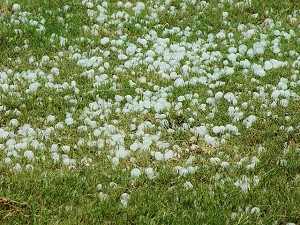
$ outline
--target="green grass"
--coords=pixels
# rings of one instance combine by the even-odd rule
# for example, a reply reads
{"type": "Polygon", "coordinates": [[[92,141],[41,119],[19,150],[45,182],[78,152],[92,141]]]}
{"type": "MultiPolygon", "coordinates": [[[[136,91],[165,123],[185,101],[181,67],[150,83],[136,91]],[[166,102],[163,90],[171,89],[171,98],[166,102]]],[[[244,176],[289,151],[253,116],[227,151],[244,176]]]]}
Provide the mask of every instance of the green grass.
{"type": "MultiPolygon", "coordinates": [[[[199,1],[173,1],[163,9],[158,9],[165,1],[144,1],[145,9],[137,16],[131,8],[121,8],[113,1],[108,1],[107,18],[103,24],[98,21],[97,16],[89,17],[86,7],[79,1],[36,1],[19,0],[20,12],[12,12],[12,2],[3,0],[0,5],[0,128],[8,132],[7,137],[0,137],[0,224],[275,224],[300,223],[300,135],[299,66],[293,66],[298,57],[290,55],[291,50],[299,53],[299,38],[300,4],[296,1],[267,1],[263,3],[253,0],[251,5],[239,7],[235,4],[239,1],[210,1],[206,7],[199,1]],[[211,84],[221,81],[224,85],[215,87],[200,83],[174,87],[174,79],[163,78],[157,70],[149,71],[147,65],[140,65],[121,71],[115,71],[116,66],[122,68],[125,62],[118,59],[118,53],[125,53],[129,42],[135,44],[143,54],[153,47],[155,39],[148,40],[146,48],[137,42],[138,38],[146,38],[150,30],[155,30],[159,38],[170,38],[168,45],[179,44],[188,52],[178,67],[172,67],[164,73],[176,72],[182,74],[182,65],[188,64],[195,69],[182,77],[186,82],[193,77],[206,76],[211,84]],[[246,60],[262,65],[265,60],[275,59],[288,62],[287,66],[266,71],[266,76],[260,77],[254,74],[251,68],[246,74],[242,66],[230,62],[226,57],[229,48],[244,44],[249,48],[261,40],[260,34],[265,34],[267,43],[264,54],[251,57],[246,54],[237,57],[237,61],[246,60]],[[145,141],[152,136],[151,149],[132,151],[114,167],[108,156],[113,157],[120,146],[129,150],[132,143],[145,141]],[[277,88],[281,78],[286,78],[289,90],[294,93],[286,107],[280,106],[281,95],[275,107],[271,107],[273,91],[277,88]],[[161,96],[171,103],[171,108],[156,112],[154,108],[125,111],[136,104],[126,99],[127,94],[139,104],[148,99],[153,105],[161,96]],[[186,122],[191,127],[206,125],[209,135],[226,140],[226,143],[213,146],[204,141],[205,137],[196,137],[192,130],[182,128],[186,122]],[[170,144],[164,149],[172,149],[181,156],[167,161],[156,161],[154,154],[159,150],[159,141],[170,144]],[[232,92],[238,100],[235,105],[222,98],[207,106],[205,111],[198,107],[219,91],[225,93],[232,92]],[[96,66],[79,66],[76,59],[71,58],[76,52],[88,59],[94,56],[101,56],[103,61],[96,66]],[[240,135],[213,134],[212,127],[233,124],[238,128],[240,135]],[[126,34],[127,38],[121,46],[110,43],[103,46],[99,42],[105,35],[112,41],[126,34]],[[233,34],[233,38],[213,39],[214,45],[205,45],[210,35],[215,35],[221,31],[233,34]],[[191,99],[184,100],[179,111],[175,109],[179,96],[184,96],[198,94],[198,103],[193,105],[191,99]],[[232,105],[245,115],[240,121],[234,122],[227,112],[232,105]],[[176,166],[197,168],[195,173],[181,176],[173,172],[176,166]],[[181,34],[170,34],[165,31],[178,26],[182,32],[188,25],[192,33],[184,39],[181,34]],[[200,59],[204,51],[222,53],[221,59],[209,61],[200,59]],[[113,24],[108,23],[118,11],[125,11],[130,19],[121,18],[113,24]],[[63,153],[76,160],[76,168],[71,168],[62,161],[63,153]],[[247,130],[242,119],[254,114],[258,118],[247,130]],[[58,144],[59,162],[53,162],[51,149],[52,144],[58,144]],[[64,123],[69,113],[75,120],[74,124],[58,129],[57,124],[64,123]],[[295,35],[289,39],[274,35],[275,30],[286,32],[294,31],[295,35]],[[133,180],[130,174],[133,168],[140,168],[143,172],[139,179],[133,180]],[[223,74],[224,60],[228,60],[228,67],[234,67],[234,75],[223,74]],[[276,55],[271,48],[274,38],[278,41],[282,55],[276,55]],[[38,32],[35,25],[30,25],[29,20],[36,20],[45,27],[45,32],[38,32]],[[23,134],[20,127],[29,123],[35,134],[23,134]],[[149,180],[143,169],[152,167],[157,176],[149,180]],[[121,207],[121,197],[124,192],[130,195],[127,207],[121,207]],[[113,143],[113,134],[124,134],[124,143],[113,143]],[[253,28],[257,31],[250,39],[244,39],[244,32],[253,28]],[[28,144],[21,150],[8,144],[13,141],[28,144]],[[34,151],[35,157],[32,161],[23,157],[26,150],[34,151]],[[263,25],[266,18],[272,18],[275,23],[273,29],[263,25]],[[238,181],[249,184],[250,188],[246,192],[236,185],[238,181]],[[211,162],[216,157],[222,162],[229,162],[228,168],[211,162]],[[34,81],[40,84],[36,92],[27,92],[34,81]],[[253,169],[246,168],[256,156],[259,161],[253,169]],[[81,160],[85,157],[92,159],[92,165],[86,167],[81,160]],[[72,81],[76,81],[76,87],[61,88],[66,81],[70,86],[72,81]],[[30,81],[24,74],[37,73],[37,77],[30,81]],[[255,97],[253,93],[264,89],[265,96],[255,97]],[[98,36],[91,31],[93,24],[98,24],[98,36]],[[22,173],[12,170],[17,163],[22,167],[22,173]],[[149,122],[156,127],[141,128],[145,121],[149,122]],[[55,115],[55,122],[46,122],[48,115],[55,115]],[[97,136],[93,132],[106,126],[106,130],[97,136]],[[227,24],[223,22],[222,12],[228,12],[227,24]],[[70,146],[70,152],[66,153],[60,148],[65,145],[70,146]],[[121,102],[115,102],[116,94],[125,97],[121,102]],[[17,119],[20,124],[16,127],[10,124],[12,119],[17,119]],[[36,148],[30,144],[35,141],[45,144],[36,148]],[[215,81],[208,78],[215,73],[221,73],[215,81]],[[96,128],[89,125],[86,118],[96,122],[96,128]],[[236,28],[242,23],[247,27],[242,32],[236,28]],[[193,189],[185,189],[186,182],[192,182],[193,189]],[[68,40],[65,45],[60,45],[60,36],[68,40]],[[58,84],[59,89],[48,87],[49,83],[58,84]],[[84,73],[92,69],[95,73],[89,77],[84,73]],[[203,42],[197,49],[188,45],[203,42]],[[59,76],[50,71],[54,68],[59,68],[59,76]],[[109,75],[105,82],[101,80],[101,74],[109,75]],[[7,156],[13,160],[11,164],[4,163],[7,156]],[[42,56],[49,56],[50,61],[42,62],[42,56]],[[54,129],[48,136],[46,131],[51,125],[54,129]],[[157,14],[157,20],[149,18],[153,12],[157,14]],[[147,83],[141,83],[139,77],[146,77],[147,83]],[[161,125],[163,118],[168,121],[170,125],[161,125]],[[109,57],[102,56],[105,50],[110,51],[109,57]],[[13,85],[7,92],[3,84],[13,85]],[[24,19],[21,12],[31,12],[24,19]],[[186,11],[182,10],[183,2],[187,2],[186,11]],[[191,156],[195,157],[193,162],[186,164],[191,156]],[[142,25],[141,29],[135,28],[136,22],[142,25]],[[80,131],[78,126],[86,126],[86,130],[80,131]],[[102,184],[101,193],[97,188],[97,184],[102,184]],[[13,19],[20,19],[20,23],[12,23],[13,19]],[[30,57],[35,57],[35,62],[29,63],[30,57]],[[25,170],[26,166],[33,166],[33,170],[25,170]],[[107,194],[107,199],[102,199],[100,194],[107,194]],[[58,17],[62,17],[65,23],[59,22],[58,17]],[[22,33],[16,33],[14,29],[21,29],[22,33]],[[289,17],[294,17],[296,22],[291,22],[289,17]],[[84,26],[90,27],[89,31],[84,31],[84,26]],[[173,5],[176,13],[170,13],[173,5]],[[255,207],[259,207],[259,212],[255,214],[255,207]],[[71,6],[68,10],[64,10],[65,5],[71,6]],[[198,55],[193,60],[189,55],[198,55]],[[95,81],[99,81],[99,86],[95,87],[95,81]],[[242,107],[246,101],[248,108],[242,107]],[[56,35],[51,43],[52,34],[56,35]],[[208,116],[213,111],[214,117],[208,116]],[[123,28],[118,27],[123,22],[123,28]]],[[[152,59],[164,61],[163,55],[156,54],[152,59]]],[[[145,59],[143,55],[136,58],[139,62],[145,59]]],[[[93,0],[94,5],[91,9],[97,12],[96,4],[93,0]]],[[[131,1],[135,7],[137,1],[131,1]]]]}

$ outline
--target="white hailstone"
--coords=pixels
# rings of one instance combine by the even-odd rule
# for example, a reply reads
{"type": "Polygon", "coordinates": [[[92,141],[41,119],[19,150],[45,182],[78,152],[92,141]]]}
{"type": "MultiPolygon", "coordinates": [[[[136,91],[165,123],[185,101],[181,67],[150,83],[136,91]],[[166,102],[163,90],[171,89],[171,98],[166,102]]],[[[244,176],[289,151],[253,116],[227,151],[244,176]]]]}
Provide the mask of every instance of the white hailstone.
{"type": "Polygon", "coordinates": [[[193,189],[193,186],[191,182],[187,181],[183,184],[183,187],[187,190],[193,189]]]}
{"type": "Polygon", "coordinates": [[[124,192],[121,196],[121,203],[122,207],[127,207],[128,201],[130,197],[129,194],[125,193],[124,192]]]}
{"type": "Polygon", "coordinates": [[[64,153],[68,153],[70,150],[70,146],[66,145],[63,145],[61,148],[64,153]]]}
{"type": "Polygon", "coordinates": [[[108,198],[108,194],[104,194],[103,192],[100,192],[99,195],[100,200],[103,201],[107,200],[108,198]]]}
{"type": "Polygon", "coordinates": [[[52,144],[51,149],[50,147],[50,152],[56,152],[58,149],[58,144],[52,144]]]}
{"type": "Polygon", "coordinates": [[[220,163],[221,162],[220,158],[216,157],[211,157],[210,160],[211,163],[216,164],[220,163]]]}
{"type": "Polygon", "coordinates": [[[264,68],[265,70],[269,70],[273,68],[273,63],[272,65],[271,61],[265,61],[264,64],[264,68]]]}
{"type": "MultiPolygon", "coordinates": [[[[216,34],[216,38],[220,39],[224,39],[226,36],[226,34],[222,31],[220,31],[220,32],[216,34]]],[[[202,56],[203,58],[203,55],[202,56]]]]}
{"type": "Polygon", "coordinates": [[[57,153],[56,152],[52,153],[52,156],[51,156],[55,164],[56,163],[59,161],[60,157],[61,156],[57,153]]]}
{"type": "Polygon", "coordinates": [[[33,140],[30,145],[35,149],[38,149],[39,147],[39,142],[37,140],[33,140]]]}
{"type": "Polygon", "coordinates": [[[126,60],[128,58],[127,55],[121,53],[121,54],[118,55],[118,59],[121,60],[126,60]]]}
{"type": "Polygon", "coordinates": [[[179,175],[184,177],[189,173],[188,169],[184,168],[181,168],[179,171],[179,175]]]}
{"type": "Polygon", "coordinates": [[[65,165],[68,165],[66,166],[70,165],[70,160],[66,155],[63,159],[62,163],[65,165]]]}
{"type": "Polygon", "coordinates": [[[205,126],[200,126],[193,128],[195,129],[195,133],[200,136],[203,136],[207,134],[207,130],[205,126]]]}
{"type": "Polygon", "coordinates": [[[91,2],[87,2],[86,5],[86,7],[90,9],[93,8],[94,4],[91,2]]]}
{"type": "Polygon", "coordinates": [[[96,137],[101,135],[102,131],[100,129],[96,129],[93,131],[93,135],[96,136],[96,137]]]}
{"type": "Polygon", "coordinates": [[[19,163],[16,163],[13,169],[13,170],[17,172],[21,172],[22,171],[22,167],[21,166],[19,163]]]}
{"type": "Polygon", "coordinates": [[[119,95],[115,95],[115,101],[118,102],[122,102],[124,99],[124,97],[119,95]]]}
{"type": "Polygon", "coordinates": [[[55,120],[55,116],[51,115],[49,115],[46,120],[47,123],[54,122],[55,120]]]}
{"type": "Polygon", "coordinates": [[[135,142],[130,145],[130,149],[131,151],[135,151],[139,148],[139,144],[136,142],[135,142]]]}
{"type": "Polygon", "coordinates": [[[246,127],[246,128],[250,128],[251,127],[253,122],[257,119],[257,117],[253,115],[250,115],[250,116],[244,119],[243,122],[246,127]]]}
{"type": "Polygon", "coordinates": [[[124,4],[124,8],[131,8],[132,7],[132,3],[131,2],[127,2],[124,4]]]}
{"type": "Polygon", "coordinates": [[[277,99],[281,94],[280,90],[276,90],[272,92],[271,97],[271,98],[276,99],[277,99]]]}
{"type": "Polygon", "coordinates": [[[32,160],[34,157],[34,153],[32,151],[28,150],[24,152],[24,157],[30,160],[32,160]]]}
{"type": "Polygon", "coordinates": [[[218,134],[223,132],[222,128],[219,126],[214,126],[213,129],[213,133],[218,134]]]}
{"type": "Polygon", "coordinates": [[[215,99],[221,99],[223,96],[223,92],[220,92],[220,91],[215,94],[215,99]]]}
{"type": "MultiPolygon", "coordinates": [[[[187,166],[188,173],[193,174],[196,172],[197,168],[198,167],[190,166],[188,168],[187,166]]],[[[186,163],[185,162],[185,164],[186,164],[186,163]]]]}
{"type": "Polygon", "coordinates": [[[38,88],[40,85],[40,84],[41,83],[35,82],[29,85],[29,89],[30,91],[35,92],[38,88]]]}
{"type": "Polygon", "coordinates": [[[109,38],[107,37],[103,37],[100,41],[101,45],[107,45],[105,44],[109,43],[109,38]]]}
{"type": "Polygon", "coordinates": [[[165,152],[164,157],[165,160],[168,160],[173,158],[174,156],[174,152],[171,150],[167,150],[169,151],[165,152]]]}
{"type": "Polygon", "coordinates": [[[119,158],[115,157],[114,157],[111,159],[113,166],[117,166],[118,165],[120,161],[119,158]]]}
{"type": "Polygon", "coordinates": [[[224,95],[224,99],[226,99],[229,103],[233,103],[234,105],[237,104],[237,101],[234,94],[232,92],[228,92],[224,95]]]}
{"type": "Polygon", "coordinates": [[[183,73],[186,74],[190,71],[190,66],[186,65],[183,65],[182,68],[183,73]]]}
{"type": "Polygon", "coordinates": [[[231,215],[231,219],[233,219],[237,218],[238,214],[236,212],[232,212],[231,215]]]}
{"type": "Polygon", "coordinates": [[[145,169],[146,176],[147,174],[148,179],[152,180],[154,177],[154,172],[153,168],[149,168],[151,167],[145,169]]]}
{"type": "Polygon", "coordinates": [[[126,148],[122,148],[118,149],[115,153],[115,156],[119,158],[123,158],[127,157],[130,152],[126,150],[124,149],[126,148]]]}
{"type": "MultiPolygon", "coordinates": [[[[226,67],[225,72],[226,75],[230,75],[234,74],[234,68],[230,67],[226,67]]],[[[230,60],[235,62],[236,60],[235,61],[236,55],[234,59],[234,60],[232,59],[230,60]]]]}
{"type": "Polygon", "coordinates": [[[280,100],[280,105],[283,107],[287,107],[289,103],[289,100],[287,99],[284,99],[280,100]]]}
{"type": "Polygon", "coordinates": [[[260,208],[256,207],[253,207],[250,212],[252,214],[259,214],[260,212],[260,208]]]}
{"type": "Polygon", "coordinates": [[[69,117],[65,119],[65,122],[68,126],[74,123],[74,119],[71,117],[69,117]]]}
{"type": "Polygon", "coordinates": [[[222,161],[224,162],[221,162],[220,166],[224,168],[227,168],[230,164],[228,162],[222,161]]]}
{"type": "Polygon", "coordinates": [[[88,167],[89,166],[91,165],[92,161],[92,159],[87,157],[85,157],[81,160],[81,164],[83,164],[83,165],[88,167]]]}
{"type": "Polygon", "coordinates": [[[4,163],[8,165],[11,164],[12,161],[11,158],[7,157],[4,159],[4,163]]]}
{"type": "Polygon", "coordinates": [[[116,188],[117,187],[117,183],[113,182],[110,182],[109,184],[109,188],[116,188]]]}
{"type": "Polygon", "coordinates": [[[164,105],[162,103],[158,102],[157,101],[154,105],[154,109],[157,113],[161,111],[164,107],[164,105]]]}
{"type": "Polygon", "coordinates": [[[11,119],[9,123],[9,125],[13,126],[14,127],[18,127],[19,125],[19,121],[16,119],[11,119]]]}
{"type": "Polygon", "coordinates": [[[217,142],[215,138],[210,136],[211,135],[205,134],[204,138],[205,142],[208,142],[206,143],[213,145],[211,146],[215,146],[217,142]]]}
{"type": "Polygon", "coordinates": [[[133,179],[137,179],[141,174],[141,170],[137,168],[135,168],[131,170],[131,178],[133,179]]]}
{"type": "Polygon", "coordinates": [[[15,3],[15,4],[12,5],[12,10],[13,12],[17,12],[20,11],[21,7],[20,5],[15,3]]]}
{"type": "Polygon", "coordinates": [[[96,187],[97,191],[101,191],[103,186],[101,186],[103,185],[99,183],[96,187]]]}
{"type": "Polygon", "coordinates": [[[178,76],[176,72],[171,72],[170,75],[171,80],[172,79],[176,79],[178,76]]]}
{"type": "Polygon", "coordinates": [[[179,102],[181,102],[185,100],[185,97],[183,96],[179,96],[178,99],[179,102]]]}
{"type": "Polygon", "coordinates": [[[143,104],[144,108],[149,109],[151,108],[151,102],[149,100],[145,100],[144,102],[143,100],[143,104]]]}
{"type": "Polygon", "coordinates": [[[184,86],[184,82],[185,83],[183,79],[181,78],[177,78],[174,82],[174,86],[177,87],[179,87],[184,86]]]}
{"type": "Polygon", "coordinates": [[[224,20],[228,17],[228,14],[229,16],[228,12],[222,12],[223,21],[224,20]]]}
{"type": "Polygon", "coordinates": [[[34,169],[33,165],[29,164],[28,163],[25,167],[26,172],[27,171],[31,171],[30,170],[32,171],[34,169]]]}
{"type": "Polygon", "coordinates": [[[138,79],[140,83],[146,83],[147,79],[146,77],[141,77],[138,79]]]}
{"type": "Polygon", "coordinates": [[[155,152],[154,156],[156,160],[163,160],[164,156],[161,152],[155,152]]]}

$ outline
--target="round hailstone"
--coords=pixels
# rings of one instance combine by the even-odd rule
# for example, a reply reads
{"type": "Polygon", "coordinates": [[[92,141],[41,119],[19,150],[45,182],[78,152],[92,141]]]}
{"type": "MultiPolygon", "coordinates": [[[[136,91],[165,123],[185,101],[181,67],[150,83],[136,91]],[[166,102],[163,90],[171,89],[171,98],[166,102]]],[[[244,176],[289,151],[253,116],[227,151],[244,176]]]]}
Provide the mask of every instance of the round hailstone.
{"type": "Polygon", "coordinates": [[[229,163],[224,161],[225,162],[221,162],[220,166],[224,168],[227,168],[230,164],[229,163]]]}
{"type": "Polygon", "coordinates": [[[96,188],[99,192],[100,191],[102,190],[102,184],[98,184],[96,188]]]}
{"type": "Polygon", "coordinates": [[[12,7],[12,11],[15,12],[20,11],[21,7],[19,4],[13,4],[12,7]]]}
{"type": "Polygon", "coordinates": [[[18,127],[19,125],[19,121],[16,119],[11,119],[9,123],[9,125],[13,126],[14,127],[18,127]]]}
{"type": "Polygon", "coordinates": [[[25,166],[25,168],[27,171],[32,170],[33,170],[34,167],[32,166],[34,165],[28,164],[25,166]]]}
{"type": "Polygon", "coordinates": [[[101,132],[101,130],[100,129],[96,129],[93,131],[93,135],[96,136],[100,136],[101,132]]]}
{"type": "Polygon", "coordinates": [[[129,153],[130,152],[124,149],[126,148],[117,150],[115,154],[117,158],[123,158],[127,157],[127,156],[129,153]]]}
{"type": "Polygon", "coordinates": [[[101,45],[107,45],[105,44],[109,43],[109,38],[107,37],[103,37],[100,41],[101,45]]]}
{"type": "Polygon", "coordinates": [[[288,99],[283,99],[281,100],[280,101],[280,105],[283,107],[287,107],[289,103],[288,99]]]}
{"type": "Polygon", "coordinates": [[[29,89],[30,91],[35,92],[38,88],[40,85],[40,84],[41,83],[35,82],[29,85],[29,89]]]}
{"type": "Polygon", "coordinates": [[[223,97],[223,93],[219,91],[219,93],[218,91],[215,95],[215,99],[221,99],[223,97]]]}
{"type": "Polygon", "coordinates": [[[185,97],[183,96],[179,96],[178,99],[179,102],[181,102],[185,100],[185,97]]]}
{"type": "Polygon", "coordinates": [[[177,87],[185,86],[184,85],[184,80],[181,78],[177,78],[174,82],[174,86],[177,87]]]}
{"type": "Polygon", "coordinates": [[[124,99],[124,97],[119,95],[115,95],[115,101],[120,102],[122,102],[124,99]]]}
{"type": "Polygon", "coordinates": [[[222,130],[220,126],[214,126],[213,129],[213,133],[218,134],[222,132],[222,130]]]}
{"type": "Polygon", "coordinates": [[[28,150],[24,152],[24,157],[30,160],[32,160],[34,157],[34,153],[32,151],[28,150]]]}
{"type": "Polygon", "coordinates": [[[103,201],[107,200],[109,196],[107,195],[109,194],[105,194],[102,192],[100,192],[99,195],[100,200],[103,201]]]}
{"type": "Polygon", "coordinates": [[[197,135],[202,136],[206,135],[207,134],[207,130],[205,126],[198,126],[200,127],[195,127],[195,131],[197,135]]]}
{"type": "Polygon", "coordinates": [[[17,172],[21,172],[22,170],[22,168],[19,163],[16,163],[13,169],[17,172]]]}
{"type": "Polygon", "coordinates": [[[221,160],[217,157],[211,157],[210,160],[210,162],[216,164],[220,163],[221,160]]]}
{"type": "Polygon", "coordinates": [[[256,207],[253,207],[250,212],[252,214],[259,214],[260,212],[260,208],[256,207]]]}
{"type": "Polygon", "coordinates": [[[162,103],[158,102],[157,101],[154,105],[154,109],[157,113],[161,111],[164,107],[164,105],[162,103]]]}
{"type": "Polygon", "coordinates": [[[139,80],[140,83],[146,83],[147,80],[146,77],[140,77],[139,80]]]}
{"type": "Polygon", "coordinates": [[[135,151],[139,148],[139,144],[136,142],[135,142],[130,145],[130,149],[131,151],[135,151]]]}
{"type": "Polygon", "coordinates": [[[60,156],[58,153],[55,152],[51,154],[53,155],[51,156],[54,162],[55,163],[59,162],[60,156]]]}
{"type": "Polygon", "coordinates": [[[127,207],[127,204],[129,199],[129,195],[127,193],[123,193],[121,196],[121,203],[122,207],[127,207]]]}
{"type": "Polygon", "coordinates": [[[46,123],[53,122],[55,121],[55,116],[51,115],[49,115],[46,120],[48,122],[46,123]]]}
{"type": "Polygon", "coordinates": [[[168,150],[164,155],[164,159],[167,160],[172,159],[174,156],[174,152],[172,150],[168,150]]]}
{"type": "Polygon", "coordinates": [[[70,146],[66,145],[65,145],[61,147],[63,151],[63,152],[68,153],[70,150],[70,146]]]}
{"type": "Polygon", "coordinates": [[[65,121],[65,122],[68,126],[74,123],[74,122],[73,118],[69,117],[70,118],[66,118],[65,121]]]}
{"type": "Polygon", "coordinates": [[[150,180],[154,178],[154,172],[153,168],[149,168],[151,167],[145,169],[146,176],[147,174],[148,179],[150,179],[150,180]]]}
{"type": "Polygon", "coordinates": [[[155,152],[154,156],[156,160],[163,160],[164,156],[163,154],[159,152],[155,152]]]}
{"type": "Polygon", "coordinates": [[[191,182],[188,181],[184,183],[183,186],[186,190],[194,189],[193,188],[193,186],[191,182]]]}
{"type": "Polygon", "coordinates": [[[197,168],[198,167],[189,166],[187,169],[190,174],[194,174],[196,172],[197,168]]]}
{"type": "Polygon", "coordinates": [[[273,64],[269,61],[265,61],[264,65],[264,69],[267,70],[269,70],[273,68],[273,64]]]}
{"type": "Polygon", "coordinates": [[[12,161],[11,158],[7,157],[4,159],[4,163],[8,165],[11,164],[12,161]]]}
{"type": "Polygon", "coordinates": [[[141,174],[141,170],[137,168],[135,168],[131,170],[131,178],[133,179],[137,179],[141,174]]]}
{"type": "Polygon", "coordinates": [[[119,158],[115,157],[114,157],[111,159],[113,166],[117,166],[118,165],[120,161],[119,158]]]}

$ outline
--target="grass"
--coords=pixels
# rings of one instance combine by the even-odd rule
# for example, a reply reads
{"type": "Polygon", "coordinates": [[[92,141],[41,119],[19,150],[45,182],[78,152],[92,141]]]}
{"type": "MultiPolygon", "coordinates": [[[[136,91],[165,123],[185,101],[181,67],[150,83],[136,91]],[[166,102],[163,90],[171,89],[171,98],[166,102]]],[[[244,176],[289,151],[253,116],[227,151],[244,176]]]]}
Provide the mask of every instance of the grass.
{"type": "Polygon", "coordinates": [[[253,0],[251,5],[238,6],[237,1],[209,1],[207,5],[202,1],[171,1],[171,5],[160,1],[144,1],[145,7],[140,13],[133,11],[138,1],[133,1],[133,7],[122,8],[113,1],[108,1],[106,18],[103,23],[97,16],[106,14],[96,0],[88,7],[84,1],[56,1],[47,2],[19,0],[20,10],[14,11],[12,1],[4,1],[0,5],[0,208],[0,224],[289,224],[300,224],[300,133],[299,68],[298,55],[293,55],[292,50],[299,53],[299,3],[295,1],[267,1],[263,3],[253,0]],[[266,70],[266,76],[258,77],[250,67],[247,72],[242,65],[231,61],[227,58],[228,48],[245,44],[249,49],[262,40],[261,34],[266,34],[264,54],[240,54],[236,61],[246,60],[263,66],[265,61],[273,59],[287,62],[287,66],[266,70]],[[153,35],[153,29],[159,38],[170,38],[163,51],[152,58],[159,63],[150,70],[151,63],[142,63],[148,50],[157,51],[159,43],[153,35]],[[186,82],[192,78],[207,77],[207,83],[189,83],[182,86],[174,86],[175,79],[168,77],[171,72],[175,72],[186,82]],[[126,60],[118,59],[120,53],[125,54],[133,43],[136,47],[136,52],[127,58],[141,63],[128,68],[124,67],[126,60]],[[229,132],[213,133],[213,127],[233,124],[238,128],[239,136],[229,132]],[[78,52],[82,60],[101,57],[100,63],[88,66],[80,65],[72,56],[78,52]],[[197,136],[192,129],[204,125],[210,137],[214,137],[218,144],[212,145],[205,136],[197,136]],[[237,100],[235,104],[223,98],[209,101],[218,92],[233,93],[237,100]],[[280,89],[285,78],[290,96],[271,97],[273,92],[280,89]],[[171,149],[175,155],[168,160],[155,160],[155,152],[164,153],[171,149]],[[184,57],[180,60],[171,57],[181,54],[169,48],[172,43],[185,48],[184,57]],[[238,112],[243,112],[243,117],[235,122],[228,112],[229,107],[236,107],[238,112]],[[154,104],[163,98],[170,104],[170,108],[156,110],[154,104]],[[252,114],[258,117],[247,130],[243,120],[252,114]],[[181,175],[174,170],[178,167],[188,169],[196,169],[195,173],[181,175]],[[204,51],[211,55],[222,53],[220,58],[207,60],[202,57],[204,51]],[[131,178],[131,170],[138,167],[143,173],[136,179],[131,178]],[[153,168],[156,177],[150,180],[145,172],[145,168],[153,168]],[[224,65],[234,68],[234,75],[225,74],[224,65]],[[126,207],[122,206],[122,196],[126,192],[129,196],[126,207]],[[56,163],[51,149],[56,145],[59,159],[56,163]],[[34,153],[34,159],[27,159],[24,154],[27,149],[34,153]],[[268,27],[264,21],[268,18],[274,19],[274,27],[268,27]],[[243,37],[248,29],[254,29],[255,33],[249,38],[243,37]],[[273,52],[274,42],[279,44],[281,55],[273,52]],[[187,74],[182,74],[182,65],[189,65],[191,69],[187,74]],[[165,69],[159,62],[168,63],[172,60],[177,62],[165,69]],[[101,46],[100,41],[105,35],[111,42],[101,46]],[[139,143],[138,151],[129,150],[133,142],[139,143]],[[75,122],[67,126],[65,119],[71,115],[75,122]],[[76,160],[76,165],[67,164],[64,158],[76,160]],[[177,34],[167,33],[175,27],[181,28],[177,34]],[[138,38],[147,39],[147,45],[138,44],[138,38]],[[115,155],[124,153],[124,147],[129,155],[123,158],[115,155]],[[215,37],[222,30],[226,37],[219,39],[215,37]],[[288,99],[289,105],[281,106],[281,99],[288,99]],[[111,41],[123,39],[124,44],[118,45],[111,41]],[[49,115],[55,115],[55,121],[46,121],[49,115]],[[35,82],[40,83],[36,91],[31,91],[35,82]],[[228,12],[227,23],[223,18],[222,12],[228,12]],[[119,16],[119,11],[124,11],[128,18],[119,16]],[[95,10],[96,16],[89,16],[89,10],[95,10]],[[45,31],[37,31],[39,25],[45,26],[45,31]],[[119,164],[113,165],[113,157],[118,158],[119,164]],[[190,28],[190,35],[184,33],[186,26],[190,28]],[[245,30],[237,29],[240,24],[245,24],[245,30]],[[66,44],[60,43],[60,37],[66,38],[66,44]],[[12,119],[17,119],[19,125],[12,125],[12,119]],[[63,150],[62,146],[70,146],[69,152],[63,150]],[[142,106],[147,99],[151,107],[142,106]],[[52,68],[59,68],[59,74],[54,73],[52,68]],[[180,95],[185,97],[180,108],[180,95]],[[24,129],[24,124],[29,124],[32,129],[24,129]],[[296,34],[288,38],[291,29],[296,34]],[[121,101],[116,100],[117,95],[124,97],[121,101]],[[93,162],[87,167],[85,159],[93,162]],[[49,60],[43,62],[43,56],[48,56],[49,60]],[[104,51],[110,51],[109,56],[104,56],[104,51]],[[97,189],[98,184],[102,184],[102,190],[97,189]],[[281,36],[276,35],[277,30],[281,31],[281,36]],[[207,104],[204,110],[200,104],[207,104]],[[147,78],[143,84],[141,77],[147,78]],[[193,187],[188,189],[189,181],[193,187]],[[137,22],[143,27],[138,29],[137,22]]]}

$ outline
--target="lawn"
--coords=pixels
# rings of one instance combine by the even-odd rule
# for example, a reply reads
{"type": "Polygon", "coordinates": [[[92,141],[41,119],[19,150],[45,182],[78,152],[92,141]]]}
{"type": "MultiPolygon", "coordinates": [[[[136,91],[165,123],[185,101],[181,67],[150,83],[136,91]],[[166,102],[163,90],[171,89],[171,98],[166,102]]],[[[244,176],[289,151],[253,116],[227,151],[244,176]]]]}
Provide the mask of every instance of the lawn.
{"type": "Polygon", "coordinates": [[[84,0],[80,1],[0,0],[0,224],[236,224],[268,224],[291,225],[300,223],[300,1],[290,0],[259,1],[255,0],[186,0],[114,1],[84,0]]]}

